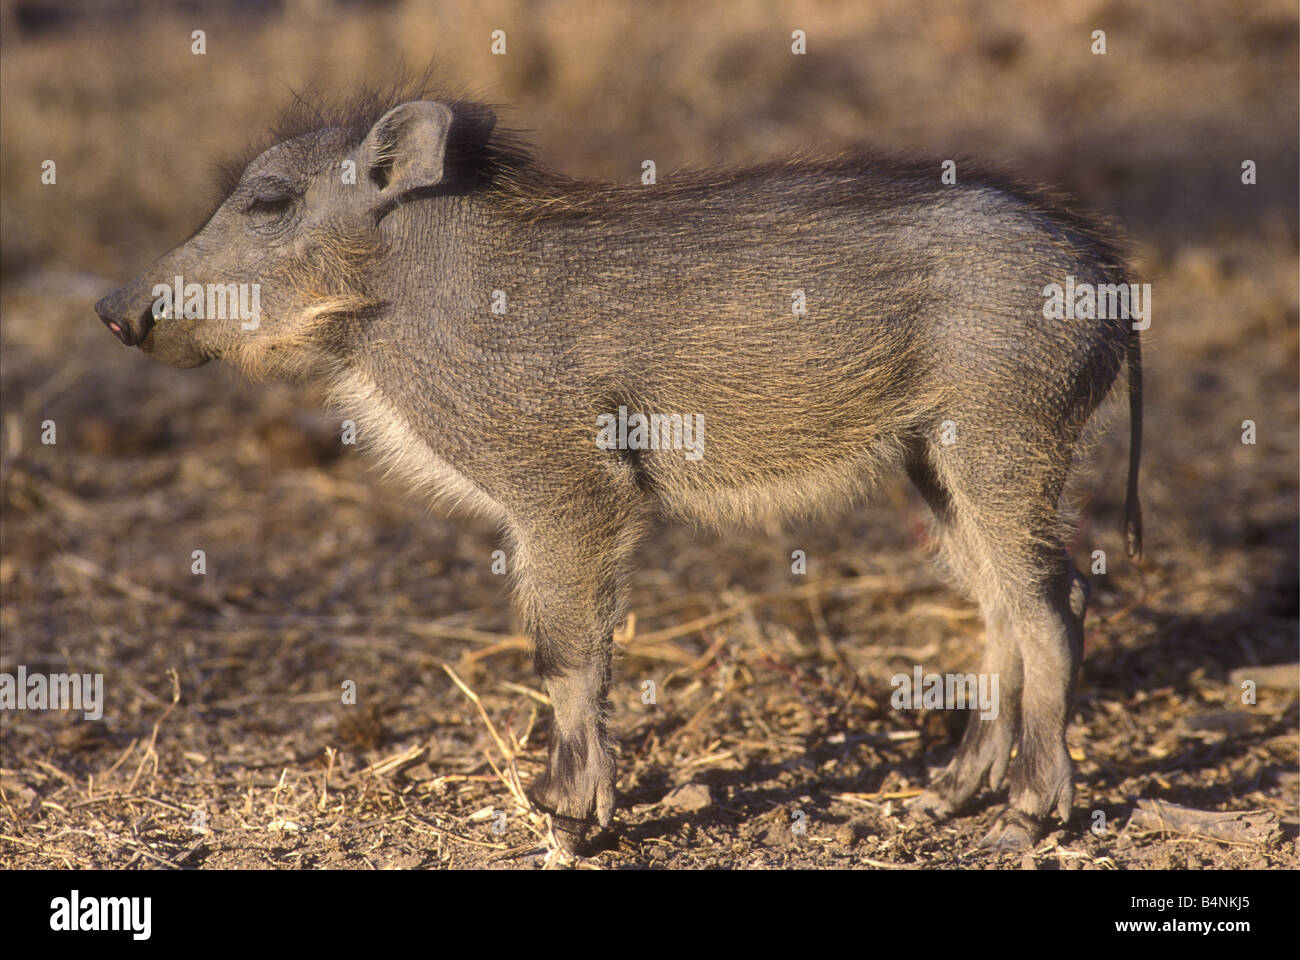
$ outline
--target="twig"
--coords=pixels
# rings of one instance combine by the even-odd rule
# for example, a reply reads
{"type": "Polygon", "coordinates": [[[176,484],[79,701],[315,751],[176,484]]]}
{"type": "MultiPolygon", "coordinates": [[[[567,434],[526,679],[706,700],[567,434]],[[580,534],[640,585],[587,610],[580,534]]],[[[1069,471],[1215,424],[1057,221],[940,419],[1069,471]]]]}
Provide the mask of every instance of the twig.
{"type": "Polygon", "coordinates": [[[135,772],[127,788],[126,793],[130,794],[134,792],[145,763],[151,758],[153,759],[153,772],[151,776],[156,775],[158,767],[158,756],[155,749],[156,741],[161,725],[172,712],[180,700],[180,688],[178,674],[174,669],[168,671],[172,681],[173,691],[172,702],[154,724],[149,742],[138,764],[135,772]]]}

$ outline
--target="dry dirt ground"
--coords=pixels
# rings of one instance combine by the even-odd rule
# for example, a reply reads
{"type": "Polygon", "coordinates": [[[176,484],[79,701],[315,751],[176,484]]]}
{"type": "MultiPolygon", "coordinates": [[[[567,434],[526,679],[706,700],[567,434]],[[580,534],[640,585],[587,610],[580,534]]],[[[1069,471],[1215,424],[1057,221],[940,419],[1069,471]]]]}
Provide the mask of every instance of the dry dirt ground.
{"type": "Polygon", "coordinates": [[[191,229],[203,209],[206,163],[267,120],[278,82],[348,81],[391,54],[376,38],[400,36],[399,53],[440,50],[451,73],[522,105],[551,163],[578,174],[635,177],[642,156],[731,160],[797,146],[861,142],[994,156],[1114,214],[1134,239],[1138,274],[1154,283],[1155,315],[1146,342],[1145,559],[1125,560],[1120,537],[1127,419],[1116,414],[1082,483],[1083,523],[1073,551],[1084,567],[1103,549],[1068,742],[1077,764],[1075,816],[1025,857],[977,851],[998,799],[984,796],[968,818],[937,827],[911,825],[901,805],[952,752],[961,714],[891,709],[892,674],[975,670],[982,630],[971,603],[947,587],[926,556],[922,501],[899,479],[849,515],[722,536],[667,526],[643,550],[617,667],[612,724],[621,736],[620,808],[583,867],[823,867],[1087,869],[1297,867],[1299,698],[1297,660],[1297,440],[1296,27],[1294,4],[1015,4],[883,3],[868,13],[847,5],[736,6],[729,17],[672,6],[670,40],[593,4],[555,4],[542,24],[520,3],[476,4],[451,17],[414,4],[387,4],[362,19],[348,5],[234,23],[214,80],[161,40],[192,27],[163,17],[19,30],[15,4],[4,5],[2,380],[3,464],[0,470],[0,668],[104,674],[103,720],[56,712],[0,713],[0,867],[347,868],[540,867],[542,825],[513,799],[543,768],[549,721],[500,576],[491,569],[497,534],[482,522],[430,513],[372,472],[308,391],[242,383],[218,366],[170,371],[118,346],[91,312],[93,301],[191,229]],[[1227,843],[1194,831],[1141,831],[1130,823],[1138,800],[1162,800],[1205,811],[1265,813],[1251,837],[1227,843]],[[807,75],[787,63],[790,24],[809,24],[819,59],[807,75]],[[477,49],[498,17],[521,52],[498,63],[477,49]],[[1109,59],[1071,54],[1096,25],[1109,28],[1109,59]],[[39,186],[40,158],[59,158],[59,187],[39,186]],[[1259,185],[1240,184],[1241,159],[1259,161],[1259,185]],[[807,573],[791,573],[791,551],[807,552],[807,573]],[[1256,703],[1242,703],[1242,679],[1257,680],[1256,703]],[[206,574],[191,573],[193,550],[205,551],[206,574]],[[1256,443],[1242,443],[1242,421],[1255,421],[1256,443]]]}

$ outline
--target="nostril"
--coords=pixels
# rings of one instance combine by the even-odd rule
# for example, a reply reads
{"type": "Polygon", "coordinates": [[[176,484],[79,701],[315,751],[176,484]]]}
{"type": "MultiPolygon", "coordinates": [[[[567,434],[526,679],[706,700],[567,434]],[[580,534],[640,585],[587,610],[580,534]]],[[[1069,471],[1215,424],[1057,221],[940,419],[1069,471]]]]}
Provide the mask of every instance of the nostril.
{"type": "Polygon", "coordinates": [[[111,304],[107,303],[107,298],[96,305],[96,311],[102,321],[113,334],[126,345],[132,345],[133,341],[132,331],[124,321],[120,312],[116,311],[111,304]]]}

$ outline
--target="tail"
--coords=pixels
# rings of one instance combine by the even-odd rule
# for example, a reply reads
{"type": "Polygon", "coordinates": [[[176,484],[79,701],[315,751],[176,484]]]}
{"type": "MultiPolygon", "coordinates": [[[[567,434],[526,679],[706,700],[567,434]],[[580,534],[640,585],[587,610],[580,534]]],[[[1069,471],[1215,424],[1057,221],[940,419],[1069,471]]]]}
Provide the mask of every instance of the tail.
{"type": "Polygon", "coordinates": [[[1142,369],[1140,336],[1137,330],[1129,329],[1127,345],[1127,359],[1130,414],[1130,453],[1125,515],[1125,541],[1129,557],[1140,557],[1142,553],[1142,520],[1138,489],[1139,471],[1141,456],[1143,407],[1142,398],[1142,369]]]}

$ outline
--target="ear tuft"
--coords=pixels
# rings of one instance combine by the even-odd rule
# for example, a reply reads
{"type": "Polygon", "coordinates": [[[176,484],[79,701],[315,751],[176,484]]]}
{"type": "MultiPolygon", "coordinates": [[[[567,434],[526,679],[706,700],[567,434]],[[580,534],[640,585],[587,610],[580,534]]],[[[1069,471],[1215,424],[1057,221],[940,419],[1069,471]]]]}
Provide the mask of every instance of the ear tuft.
{"type": "Polygon", "coordinates": [[[468,101],[454,103],[454,123],[456,140],[479,147],[487,143],[495,126],[497,119],[495,111],[487,105],[468,101]]]}

